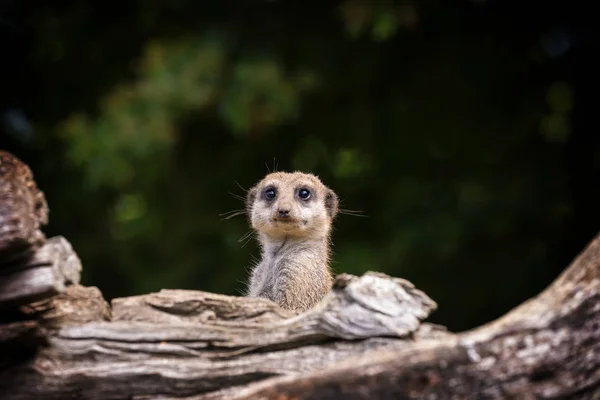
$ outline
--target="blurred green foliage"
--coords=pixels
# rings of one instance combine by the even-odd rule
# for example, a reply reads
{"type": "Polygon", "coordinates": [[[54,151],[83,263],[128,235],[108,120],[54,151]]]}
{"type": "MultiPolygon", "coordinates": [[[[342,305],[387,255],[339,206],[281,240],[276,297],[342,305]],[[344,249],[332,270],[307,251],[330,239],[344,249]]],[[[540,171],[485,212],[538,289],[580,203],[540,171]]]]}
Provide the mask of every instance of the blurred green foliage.
{"type": "Polygon", "coordinates": [[[46,4],[22,10],[29,41],[26,81],[19,90],[36,128],[36,140],[25,151],[52,210],[48,232],[67,236],[84,261],[84,284],[99,286],[108,298],[170,288],[186,288],[238,294],[258,249],[253,242],[244,247],[239,240],[249,229],[243,217],[224,221],[218,214],[242,207],[243,190],[256,182],[272,167],[315,172],[340,195],[345,208],[363,210],[367,218],[340,215],[334,234],[334,270],[358,274],[371,269],[410,279],[441,305],[433,320],[460,330],[493,318],[542,289],[574,254],[558,253],[553,243],[561,243],[574,212],[567,170],[560,156],[572,133],[570,115],[576,105],[574,91],[553,60],[541,53],[538,37],[544,26],[516,35],[503,17],[485,12],[485,5],[469,2],[434,2],[349,0],[315,7],[291,2],[243,2],[203,4],[182,0],[175,2],[124,3],[117,11],[103,3],[68,2],[60,7],[46,4]]]}

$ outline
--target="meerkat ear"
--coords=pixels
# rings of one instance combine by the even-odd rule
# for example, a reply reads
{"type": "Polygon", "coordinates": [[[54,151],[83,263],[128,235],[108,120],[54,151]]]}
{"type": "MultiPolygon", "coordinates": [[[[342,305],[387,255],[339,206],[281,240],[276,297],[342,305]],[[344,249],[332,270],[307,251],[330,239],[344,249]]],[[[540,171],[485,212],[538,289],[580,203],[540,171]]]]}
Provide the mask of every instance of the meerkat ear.
{"type": "Polygon", "coordinates": [[[330,189],[328,189],[326,193],[325,200],[325,206],[328,214],[331,219],[334,219],[338,212],[339,202],[337,195],[330,189]]]}
{"type": "Polygon", "coordinates": [[[256,187],[252,187],[254,188],[249,189],[246,196],[245,206],[247,215],[250,216],[251,214],[252,208],[255,201],[258,190],[256,187]]]}

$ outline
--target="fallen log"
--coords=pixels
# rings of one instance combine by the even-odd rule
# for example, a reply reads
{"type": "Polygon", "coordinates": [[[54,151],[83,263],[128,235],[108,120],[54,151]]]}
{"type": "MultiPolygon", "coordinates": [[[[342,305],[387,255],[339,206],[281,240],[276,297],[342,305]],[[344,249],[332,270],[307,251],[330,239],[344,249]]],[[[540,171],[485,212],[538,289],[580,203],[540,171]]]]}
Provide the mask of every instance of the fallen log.
{"type": "Polygon", "coordinates": [[[113,300],[111,312],[101,306],[82,322],[81,313],[89,310],[89,303],[103,304],[100,292],[75,286],[50,301],[44,308],[40,320],[47,320],[49,312],[59,316],[53,319],[47,339],[48,345],[40,349],[34,359],[0,371],[0,397],[4,399],[61,399],[65,398],[114,399],[162,395],[177,397],[217,391],[227,387],[240,386],[272,376],[309,371],[333,365],[341,360],[378,348],[394,348],[415,336],[433,337],[445,334],[443,329],[420,323],[437,305],[407,281],[369,272],[360,278],[348,275],[340,276],[331,292],[314,310],[300,315],[281,309],[274,303],[265,299],[249,299],[192,291],[172,290],[141,296],[113,300]]]}
{"type": "Polygon", "coordinates": [[[68,241],[62,237],[55,237],[50,239],[40,248],[18,263],[11,266],[0,269],[0,309],[19,306],[37,301],[64,292],[68,284],[76,284],[80,282],[81,262],[68,241]]]}
{"type": "Polygon", "coordinates": [[[38,189],[29,166],[24,163],[12,154],[8,152],[0,150],[0,268],[5,265],[28,255],[45,242],[45,237],[39,227],[48,223],[48,209],[44,194],[38,189]]]}
{"type": "MultiPolygon", "coordinates": [[[[343,362],[325,370],[268,380],[228,394],[230,399],[372,399],[376,398],[403,399],[505,398],[536,399],[545,398],[600,399],[600,236],[598,236],[558,279],[541,294],[518,307],[500,319],[472,331],[426,341],[409,343],[393,350],[376,350],[343,362]]],[[[195,396],[187,399],[206,399],[210,396],[195,396]]]]}
{"type": "Polygon", "coordinates": [[[59,308],[63,311],[54,315],[45,346],[30,360],[3,369],[0,373],[0,394],[2,399],[128,399],[132,398],[173,399],[257,399],[304,398],[308,399],[363,398],[569,398],[594,399],[600,392],[600,235],[547,290],[496,321],[469,332],[451,334],[438,327],[420,322],[436,307],[434,302],[406,281],[375,273],[368,273],[361,277],[342,275],[329,295],[315,309],[300,315],[291,314],[265,299],[249,299],[192,291],[164,290],[159,293],[113,300],[112,317],[98,290],[76,286],[52,300],[47,312],[59,308]]]}
{"type": "Polygon", "coordinates": [[[344,274],[338,277],[330,293],[313,309],[300,315],[282,309],[269,300],[234,297],[196,291],[173,290],[113,300],[109,307],[98,288],[79,286],[80,261],[64,237],[46,240],[38,227],[47,221],[47,207],[27,168],[13,156],[0,151],[0,399],[188,399],[372,399],[553,398],[600,399],[600,234],[575,260],[560,277],[543,292],[494,322],[468,332],[453,334],[441,327],[423,322],[438,305],[409,282],[371,271],[360,277],[344,274]]]}

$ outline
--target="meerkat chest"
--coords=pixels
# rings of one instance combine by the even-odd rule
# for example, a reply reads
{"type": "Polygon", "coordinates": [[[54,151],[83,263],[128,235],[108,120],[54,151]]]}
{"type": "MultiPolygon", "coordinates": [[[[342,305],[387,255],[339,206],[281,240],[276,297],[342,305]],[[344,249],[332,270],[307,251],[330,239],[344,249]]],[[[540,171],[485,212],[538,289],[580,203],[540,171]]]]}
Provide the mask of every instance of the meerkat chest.
{"type": "Polygon", "coordinates": [[[298,245],[290,245],[281,249],[273,254],[269,261],[269,267],[268,267],[272,274],[277,274],[291,269],[304,268],[310,268],[315,266],[320,263],[324,262],[323,257],[314,247],[298,245]]]}

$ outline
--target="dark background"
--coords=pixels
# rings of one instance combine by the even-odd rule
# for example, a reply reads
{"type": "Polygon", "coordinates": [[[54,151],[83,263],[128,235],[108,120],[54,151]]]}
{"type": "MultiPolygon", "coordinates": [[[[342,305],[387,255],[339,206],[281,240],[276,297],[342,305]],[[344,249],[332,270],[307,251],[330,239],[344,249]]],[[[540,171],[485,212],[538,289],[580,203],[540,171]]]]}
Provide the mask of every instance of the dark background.
{"type": "Polygon", "coordinates": [[[440,304],[431,320],[461,331],[495,318],[546,287],[599,230],[600,145],[598,127],[598,40],[593,9],[587,2],[448,1],[377,1],[309,2],[274,0],[203,2],[187,0],[103,2],[0,1],[1,74],[0,115],[2,119],[0,145],[31,165],[52,210],[47,235],[65,235],[83,260],[83,284],[98,286],[108,299],[168,288],[187,288],[238,295],[253,257],[259,254],[254,241],[243,247],[238,240],[249,229],[243,216],[224,221],[219,214],[244,207],[233,195],[252,185],[271,169],[312,171],[339,194],[345,208],[364,211],[366,218],[343,215],[335,222],[333,270],[358,274],[372,269],[411,280],[440,304]]]}

